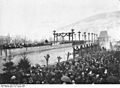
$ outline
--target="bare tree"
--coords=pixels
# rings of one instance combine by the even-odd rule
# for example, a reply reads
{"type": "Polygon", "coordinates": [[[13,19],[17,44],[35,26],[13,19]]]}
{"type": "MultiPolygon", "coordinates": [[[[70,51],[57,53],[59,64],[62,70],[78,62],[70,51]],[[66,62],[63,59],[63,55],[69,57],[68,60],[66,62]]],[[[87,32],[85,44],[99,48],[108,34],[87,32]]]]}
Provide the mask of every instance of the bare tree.
{"type": "MultiPolygon", "coordinates": [[[[11,51],[10,46],[11,48],[10,44],[12,40],[12,37],[11,39],[10,34],[8,34],[5,40],[6,46],[7,44],[6,48],[9,48],[9,54],[11,54],[11,51]]],[[[6,53],[6,57],[8,53],[7,54],[7,49],[5,51],[6,53]]]]}
{"type": "Polygon", "coordinates": [[[13,40],[15,44],[20,43],[22,39],[18,34],[14,39],[15,40],[13,40]]]}
{"type": "Polygon", "coordinates": [[[0,55],[2,55],[3,45],[3,40],[5,39],[1,38],[0,39],[0,55]]]}
{"type": "Polygon", "coordinates": [[[25,48],[26,46],[26,52],[28,50],[26,44],[27,46],[27,40],[26,35],[23,39],[22,37],[22,42],[24,45],[25,48]]]}
{"type": "Polygon", "coordinates": [[[45,56],[44,56],[46,60],[46,66],[48,67],[50,55],[48,54],[45,56]]]}
{"type": "Polygon", "coordinates": [[[63,58],[59,56],[57,58],[58,60],[58,64],[60,64],[60,60],[63,58]]]}
{"type": "Polygon", "coordinates": [[[67,61],[68,61],[71,54],[69,51],[67,54],[67,61]]]}

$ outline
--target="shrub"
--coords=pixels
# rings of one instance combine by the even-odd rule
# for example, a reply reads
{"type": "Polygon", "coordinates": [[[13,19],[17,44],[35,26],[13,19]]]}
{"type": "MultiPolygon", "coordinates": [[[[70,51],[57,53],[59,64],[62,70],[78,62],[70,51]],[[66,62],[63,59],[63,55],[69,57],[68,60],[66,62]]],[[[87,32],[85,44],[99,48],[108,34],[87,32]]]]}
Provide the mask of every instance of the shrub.
{"type": "Polygon", "coordinates": [[[29,70],[31,66],[30,62],[27,57],[25,53],[23,56],[22,54],[22,57],[18,63],[17,68],[18,66],[18,70],[22,70],[26,72],[29,71],[29,70]]]}
{"type": "Polygon", "coordinates": [[[14,63],[11,61],[7,62],[2,65],[4,66],[3,71],[5,71],[5,73],[12,73],[15,69],[14,63]]]}
{"type": "Polygon", "coordinates": [[[2,83],[10,83],[11,82],[11,78],[14,74],[16,70],[16,67],[15,67],[13,62],[12,61],[8,61],[10,62],[7,62],[3,64],[4,68],[3,69],[4,72],[1,77],[2,83]]]}

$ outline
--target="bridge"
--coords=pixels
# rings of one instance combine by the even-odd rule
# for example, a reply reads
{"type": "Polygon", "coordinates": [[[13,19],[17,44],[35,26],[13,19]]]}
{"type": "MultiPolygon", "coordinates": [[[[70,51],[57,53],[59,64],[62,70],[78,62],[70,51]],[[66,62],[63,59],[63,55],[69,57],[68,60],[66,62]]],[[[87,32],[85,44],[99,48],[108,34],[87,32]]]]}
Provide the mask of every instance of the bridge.
{"type": "MultiPolygon", "coordinates": [[[[75,29],[71,29],[71,31],[69,32],[61,32],[61,33],[54,30],[53,33],[54,41],[53,39],[53,44],[55,44],[59,42],[63,42],[60,44],[72,43],[74,45],[79,43],[81,45],[82,44],[92,44],[96,42],[98,38],[97,35],[98,37],[98,35],[94,33],[90,33],[84,32],[83,33],[79,31],[78,31],[76,34],[75,29]],[[62,38],[62,40],[59,40],[59,38],[62,38]],[[78,40],[75,38],[78,37],[78,40]],[[64,39],[67,38],[66,40],[64,39]]],[[[28,44],[24,42],[25,43],[7,43],[0,45],[1,52],[0,55],[2,55],[2,49],[4,51],[6,56],[10,55],[11,51],[11,49],[22,48],[26,48],[26,50],[27,52],[27,48],[32,47],[36,47],[41,46],[52,45],[48,43],[46,44],[36,44],[38,45],[34,44],[28,44]]],[[[85,45],[87,46],[89,45],[85,45]]]]}
{"type": "Polygon", "coordinates": [[[73,53],[73,59],[75,59],[78,53],[79,56],[83,56],[84,53],[88,53],[91,49],[92,50],[98,49],[99,45],[98,38],[98,34],[93,33],[89,33],[83,32],[83,33],[79,31],[76,33],[78,33],[78,40],[75,39],[76,36],[74,35],[77,35],[74,31],[74,29],[71,29],[71,32],[67,32],[57,33],[54,29],[53,33],[54,39],[54,44],[58,42],[58,40],[59,42],[58,37],[61,37],[63,42],[66,43],[64,39],[66,37],[68,37],[68,40],[65,40],[69,42],[67,43],[72,43],[73,53]]]}

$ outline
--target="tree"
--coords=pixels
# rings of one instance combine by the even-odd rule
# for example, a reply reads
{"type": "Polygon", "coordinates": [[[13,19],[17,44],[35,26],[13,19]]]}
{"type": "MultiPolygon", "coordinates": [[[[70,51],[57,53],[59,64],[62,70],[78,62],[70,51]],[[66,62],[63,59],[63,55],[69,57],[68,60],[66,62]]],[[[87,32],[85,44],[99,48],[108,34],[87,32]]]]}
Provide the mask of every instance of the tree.
{"type": "Polygon", "coordinates": [[[46,56],[44,56],[46,60],[46,66],[48,67],[49,60],[50,56],[48,53],[46,56]]]}
{"type": "Polygon", "coordinates": [[[27,57],[25,53],[22,55],[22,57],[19,62],[17,66],[18,68],[18,70],[23,70],[24,72],[28,72],[31,66],[30,62],[27,57]]]}
{"type": "Polygon", "coordinates": [[[0,38],[0,55],[2,55],[3,46],[4,40],[3,38],[0,38]]]}
{"type": "Polygon", "coordinates": [[[3,70],[5,73],[12,73],[14,71],[15,67],[13,62],[11,61],[9,61],[3,64],[4,67],[3,70]]]}
{"type": "Polygon", "coordinates": [[[72,54],[69,52],[67,54],[67,62],[69,60],[69,56],[72,54]]]}
{"type": "Polygon", "coordinates": [[[48,43],[48,40],[46,38],[45,43],[48,43]]]}
{"type": "Polygon", "coordinates": [[[60,64],[60,60],[63,58],[59,56],[57,58],[58,60],[58,64],[60,64]]]}
{"type": "Polygon", "coordinates": [[[9,61],[3,64],[4,67],[3,70],[4,72],[1,77],[3,83],[10,83],[11,82],[11,78],[14,74],[16,70],[16,67],[15,67],[13,62],[11,61],[9,61]]]}
{"type": "Polygon", "coordinates": [[[26,36],[25,37],[21,39],[21,43],[22,42],[24,47],[26,47],[26,52],[27,50],[28,45],[27,47],[28,43],[26,36]]]}

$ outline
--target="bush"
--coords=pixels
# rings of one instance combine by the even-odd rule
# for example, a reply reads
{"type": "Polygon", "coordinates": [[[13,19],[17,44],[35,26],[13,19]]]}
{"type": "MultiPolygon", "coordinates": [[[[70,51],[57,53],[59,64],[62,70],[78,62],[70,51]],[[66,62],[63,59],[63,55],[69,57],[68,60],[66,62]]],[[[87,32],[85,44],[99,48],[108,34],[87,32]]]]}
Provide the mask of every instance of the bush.
{"type": "Polygon", "coordinates": [[[11,82],[11,78],[15,72],[16,68],[15,70],[16,67],[15,67],[13,62],[12,61],[8,61],[10,62],[7,62],[3,64],[4,68],[3,69],[4,73],[0,75],[2,76],[1,77],[2,83],[10,83],[11,82]]]}
{"type": "Polygon", "coordinates": [[[18,68],[18,70],[22,70],[26,72],[29,71],[29,70],[31,66],[30,62],[25,54],[24,54],[21,59],[17,66],[18,68]]]}
{"type": "Polygon", "coordinates": [[[15,69],[14,63],[11,61],[7,62],[2,65],[4,66],[3,71],[5,71],[5,73],[10,73],[14,71],[15,69]]]}

